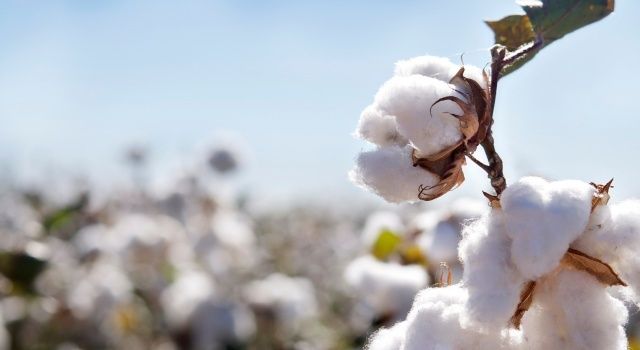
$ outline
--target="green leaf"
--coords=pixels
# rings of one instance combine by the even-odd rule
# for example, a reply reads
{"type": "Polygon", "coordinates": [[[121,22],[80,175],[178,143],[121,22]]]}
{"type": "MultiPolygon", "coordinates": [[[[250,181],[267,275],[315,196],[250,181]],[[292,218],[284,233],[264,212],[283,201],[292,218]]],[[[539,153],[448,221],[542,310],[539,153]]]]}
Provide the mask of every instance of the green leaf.
{"type": "Polygon", "coordinates": [[[380,232],[376,240],[371,248],[371,254],[379,260],[386,260],[395,252],[402,240],[400,236],[392,231],[384,229],[380,232]]]}
{"type": "MultiPolygon", "coordinates": [[[[484,21],[493,30],[495,38],[495,43],[505,46],[510,51],[514,51],[523,45],[534,42],[536,38],[536,34],[533,29],[532,25],[527,15],[511,15],[496,21],[484,21]]],[[[502,74],[503,76],[517,69],[533,58],[539,50],[535,50],[525,56],[512,65],[503,69],[502,74]]]]}
{"type": "Polygon", "coordinates": [[[522,0],[518,2],[527,15],[516,15],[508,16],[497,21],[486,21],[487,25],[493,30],[495,37],[495,43],[506,47],[511,53],[526,44],[531,44],[538,38],[540,44],[536,49],[526,53],[512,65],[507,67],[501,71],[503,76],[517,69],[530,60],[544,47],[567,34],[603,18],[614,11],[614,0],[522,0]]]}
{"type": "Polygon", "coordinates": [[[46,231],[49,232],[57,230],[62,228],[71,222],[74,217],[82,212],[89,203],[89,199],[86,193],[80,196],[76,201],[45,216],[43,220],[43,225],[46,231]]]}
{"type": "Polygon", "coordinates": [[[534,30],[537,34],[541,35],[545,43],[549,43],[562,37],[567,34],[603,18],[613,12],[614,8],[614,0],[548,0],[536,1],[528,0],[519,2],[530,20],[534,30]]]}
{"type": "Polygon", "coordinates": [[[495,43],[503,45],[509,50],[512,51],[527,43],[534,41],[536,35],[528,16],[524,15],[511,15],[496,21],[484,21],[494,32],[495,38],[495,43]]]}

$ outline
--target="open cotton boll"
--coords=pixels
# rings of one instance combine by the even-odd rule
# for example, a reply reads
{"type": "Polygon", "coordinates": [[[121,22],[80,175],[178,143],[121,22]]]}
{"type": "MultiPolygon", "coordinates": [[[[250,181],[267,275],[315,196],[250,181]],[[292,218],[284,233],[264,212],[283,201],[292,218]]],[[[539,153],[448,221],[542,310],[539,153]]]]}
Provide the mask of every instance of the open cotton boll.
{"type": "Polygon", "coordinates": [[[364,109],[360,117],[357,128],[354,134],[355,136],[380,146],[387,146],[394,145],[403,146],[408,143],[407,139],[398,132],[396,120],[393,116],[385,115],[378,110],[375,105],[370,105],[364,109]]]}
{"type": "Polygon", "coordinates": [[[214,298],[215,288],[213,282],[205,273],[195,270],[188,270],[180,273],[176,281],[163,291],[160,297],[160,302],[167,321],[169,325],[172,329],[177,330],[187,327],[188,323],[194,316],[202,304],[214,298]]]}
{"type": "Polygon", "coordinates": [[[247,284],[244,289],[244,296],[251,304],[257,307],[270,309],[274,312],[279,322],[281,322],[290,327],[296,327],[298,322],[305,320],[316,315],[317,311],[317,306],[314,287],[308,279],[300,277],[290,277],[279,273],[275,273],[262,280],[253,281],[247,284]]]}
{"type": "Polygon", "coordinates": [[[628,313],[623,303],[612,297],[594,277],[582,271],[564,269],[555,274],[550,276],[537,286],[533,304],[524,316],[522,322],[522,328],[525,340],[525,348],[535,350],[558,349],[605,349],[622,350],[627,349],[627,340],[623,326],[626,322],[628,313]]]}
{"type": "Polygon", "coordinates": [[[584,231],[588,224],[591,211],[591,202],[595,188],[588,183],[572,180],[549,182],[539,177],[526,177],[508,187],[501,196],[501,204],[504,215],[505,228],[506,232],[513,240],[511,251],[512,260],[525,278],[534,280],[552,271],[559,263],[571,243],[584,231]]]}
{"type": "Polygon", "coordinates": [[[440,262],[457,262],[458,252],[458,244],[460,240],[460,230],[455,223],[447,221],[440,221],[433,229],[432,231],[423,233],[418,240],[418,245],[422,247],[428,255],[429,260],[435,263],[440,262]]]}
{"type": "Polygon", "coordinates": [[[377,149],[373,151],[362,152],[357,158],[355,168],[350,171],[349,177],[352,182],[379,195],[389,202],[396,203],[407,201],[418,201],[419,186],[433,186],[439,182],[439,177],[421,168],[412,166],[411,150],[410,146],[403,148],[393,146],[377,149]]]}
{"type": "Polygon", "coordinates": [[[232,248],[246,250],[251,248],[255,242],[255,235],[252,228],[249,219],[234,211],[228,210],[223,210],[216,213],[212,220],[211,226],[215,236],[225,245],[232,248]]]}
{"type": "Polygon", "coordinates": [[[475,349],[489,350],[514,348],[520,341],[517,332],[481,332],[473,328],[467,328],[461,321],[462,314],[467,297],[467,291],[459,284],[441,288],[429,288],[418,294],[407,320],[407,330],[401,350],[475,349]]]}
{"type": "Polygon", "coordinates": [[[394,74],[397,76],[421,75],[434,78],[446,82],[450,81],[460,67],[452,62],[449,58],[443,57],[432,56],[424,55],[396,62],[394,74]]]}
{"type": "Polygon", "coordinates": [[[454,96],[464,99],[464,97],[456,91],[454,86],[436,79],[419,75],[412,75],[404,77],[395,77],[386,82],[377,93],[374,100],[377,107],[381,112],[395,117],[399,132],[410,141],[421,157],[429,156],[437,153],[448,147],[457,144],[462,138],[459,120],[448,113],[460,115],[462,111],[460,107],[451,101],[442,101],[434,105],[438,99],[448,96],[454,96]]]}
{"type": "Polygon", "coordinates": [[[407,321],[396,323],[396,324],[389,328],[383,328],[379,330],[373,335],[370,338],[366,346],[366,350],[400,350],[406,333],[407,321]]]}
{"type": "Polygon", "coordinates": [[[377,240],[381,232],[386,231],[390,231],[398,235],[402,235],[405,231],[403,222],[399,215],[393,212],[387,211],[378,211],[368,216],[367,220],[366,220],[362,234],[362,240],[366,247],[371,247],[377,240]]]}
{"type": "MultiPolygon", "coordinates": [[[[397,62],[394,74],[398,76],[420,75],[434,78],[448,83],[458,72],[462,66],[454,63],[449,59],[444,57],[428,56],[420,56],[397,62]]],[[[484,75],[483,70],[475,66],[469,65],[464,65],[464,76],[477,82],[481,87],[486,88],[488,83],[484,75]]]]}
{"type": "Polygon", "coordinates": [[[599,206],[594,212],[588,228],[580,238],[574,242],[573,247],[602,260],[610,265],[633,290],[637,296],[640,291],[640,258],[638,254],[640,247],[640,201],[632,200],[605,206],[599,206]]]}
{"type": "Polygon", "coordinates": [[[503,215],[499,210],[493,212],[470,225],[464,229],[459,251],[460,258],[464,265],[463,284],[469,293],[469,297],[466,301],[463,313],[465,321],[478,328],[496,330],[506,327],[515,311],[520,299],[520,294],[525,280],[511,261],[510,250],[511,240],[505,233],[502,225],[503,215]]]}
{"type": "Polygon", "coordinates": [[[402,265],[395,263],[381,262],[370,256],[363,256],[351,262],[345,271],[345,279],[350,286],[355,289],[362,298],[375,310],[378,315],[391,314],[397,319],[405,317],[409,310],[416,293],[429,284],[429,278],[424,268],[417,265],[402,265]]]}

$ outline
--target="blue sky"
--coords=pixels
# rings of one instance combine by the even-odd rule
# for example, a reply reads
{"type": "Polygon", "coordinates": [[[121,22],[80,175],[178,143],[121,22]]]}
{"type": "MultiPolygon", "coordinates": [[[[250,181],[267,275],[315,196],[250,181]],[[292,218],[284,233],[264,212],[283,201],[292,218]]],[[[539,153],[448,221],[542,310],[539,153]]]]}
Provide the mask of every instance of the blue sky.
{"type": "MultiPolygon", "coordinates": [[[[429,53],[457,59],[465,51],[465,62],[485,66],[493,35],[481,21],[521,12],[511,0],[497,1],[450,0],[446,1],[315,1],[143,1],[1,1],[0,5],[0,161],[11,164],[15,174],[40,173],[51,167],[87,174],[105,183],[121,174],[119,152],[130,142],[145,142],[153,149],[156,168],[163,170],[173,159],[186,155],[220,131],[231,131],[243,137],[252,151],[243,179],[257,194],[295,196],[302,194],[364,195],[347,182],[346,175],[357,152],[370,146],[350,137],[362,109],[369,104],[378,87],[389,78],[396,60],[429,53]]],[[[503,81],[498,94],[495,132],[498,148],[506,162],[508,181],[526,174],[603,181],[615,175],[619,196],[640,196],[638,155],[640,145],[637,104],[640,99],[636,63],[640,54],[639,1],[618,0],[616,12],[602,21],[574,33],[548,47],[529,64],[503,81]]],[[[470,170],[461,193],[475,193],[487,183],[480,171],[470,170]]]]}

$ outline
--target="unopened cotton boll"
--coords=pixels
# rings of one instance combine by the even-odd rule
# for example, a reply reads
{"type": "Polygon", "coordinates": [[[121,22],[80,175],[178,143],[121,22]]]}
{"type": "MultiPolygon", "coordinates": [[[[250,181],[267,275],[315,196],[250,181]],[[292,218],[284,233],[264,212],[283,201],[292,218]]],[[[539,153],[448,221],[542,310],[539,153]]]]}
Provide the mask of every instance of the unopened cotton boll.
{"type": "Polygon", "coordinates": [[[375,105],[369,105],[362,113],[356,130],[354,134],[355,136],[380,146],[389,146],[394,145],[403,146],[408,143],[407,139],[398,132],[396,121],[394,117],[389,115],[384,115],[381,111],[377,109],[375,105]]]}
{"type": "Polygon", "coordinates": [[[395,263],[381,262],[370,256],[363,256],[350,263],[345,271],[345,279],[350,286],[356,290],[375,311],[378,315],[391,314],[396,318],[403,318],[410,309],[414,296],[429,283],[429,278],[424,268],[418,265],[402,265],[395,263]]]}
{"type": "Polygon", "coordinates": [[[585,230],[589,221],[594,187],[587,183],[573,180],[550,182],[538,177],[526,177],[506,188],[501,197],[501,204],[503,212],[506,232],[513,240],[511,251],[512,260],[526,279],[536,279],[550,272],[557,266],[572,242],[585,230]]]}
{"type": "Polygon", "coordinates": [[[397,213],[387,211],[380,211],[372,213],[367,219],[362,234],[362,240],[366,247],[371,247],[377,240],[381,232],[386,231],[390,231],[396,234],[400,235],[405,232],[402,220],[397,213]]]}
{"type": "Polygon", "coordinates": [[[387,147],[361,153],[356,160],[356,166],[349,174],[351,181],[364,188],[372,191],[379,195],[389,202],[396,203],[407,201],[418,201],[419,186],[431,187],[439,182],[439,177],[419,167],[413,167],[411,155],[412,150],[410,146],[403,148],[395,147],[387,147]]]}
{"type": "Polygon", "coordinates": [[[506,327],[519,302],[522,288],[526,281],[513,264],[510,255],[511,240],[504,231],[502,223],[503,215],[500,211],[495,211],[466,227],[463,232],[463,239],[460,244],[459,255],[465,267],[463,274],[463,284],[469,293],[469,298],[465,301],[464,320],[475,328],[497,330],[506,327]]]}
{"type": "Polygon", "coordinates": [[[394,77],[383,85],[375,96],[374,103],[381,112],[395,117],[400,134],[407,138],[411,144],[418,152],[420,157],[426,157],[437,153],[448,147],[457,144],[462,138],[459,119],[447,113],[460,115],[462,111],[458,105],[451,101],[442,101],[436,104],[434,103],[442,97],[453,96],[464,99],[462,95],[457,92],[454,86],[436,79],[419,75],[412,75],[404,77],[394,77]]]}

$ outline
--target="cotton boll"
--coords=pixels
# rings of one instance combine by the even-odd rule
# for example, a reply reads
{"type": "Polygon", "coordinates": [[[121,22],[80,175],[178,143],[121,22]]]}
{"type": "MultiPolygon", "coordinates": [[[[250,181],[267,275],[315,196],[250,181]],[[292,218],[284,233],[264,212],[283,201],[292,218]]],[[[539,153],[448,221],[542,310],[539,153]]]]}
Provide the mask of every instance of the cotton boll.
{"type": "Polygon", "coordinates": [[[358,126],[354,134],[355,136],[373,143],[379,146],[390,146],[392,145],[403,146],[408,143],[407,139],[398,132],[396,120],[393,116],[384,115],[377,109],[375,105],[369,105],[361,114],[358,126]]]}
{"type": "Polygon", "coordinates": [[[424,267],[416,265],[400,265],[396,263],[387,263],[379,261],[370,256],[363,256],[350,263],[345,271],[345,279],[350,286],[355,289],[368,305],[373,308],[377,315],[391,314],[396,319],[401,319],[408,313],[414,297],[418,291],[427,286],[429,279],[424,267]]]}
{"type": "Polygon", "coordinates": [[[369,339],[368,344],[365,348],[368,350],[401,350],[402,344],[404,340],[405,335],[407,326],[407,322],[405,320],[404,322],[400,322],[389,328],[383,328],[378,331],[369,339]]]}
{"type": "Polygon", "coordinates": [[[610,205],[597,207],[592,216],[589,226],[585,232],[572,246],[577,249],[602,260],[611,265],[624,281],[631,286],[636,296],[640,290],[640,258],[637,253],[640,249],[640,201],[634,200],[610,205]]]}
{"type": "Polygon", "coordinates": [[[205,274],[197,270],[182,271],[175,282],[163,291],[160,297],[160,302],[167,321],[170,327],[175,330],[179,330],[187,326],[189,321],[193,318],[199,307],[204,303],[215,297],[215,287],[212,280],[205,274]]]}
{"type": "Polygon", "coordinates": [[[247,250],[252,248],[255,241],[255,235],[251,226],[249,219],[231,210],[224,210],[216,213],[212,220],[211,226],[215,236],[220,242],[229,247],[240,250],[247,250]]]}
{"type": "Polygon", "coordinates": [[[423,233],[418,240],[418,244],[422,247],[427,254],[430,261],[435,263],[440,262],[444,262],[453,263],[457,262],[458,254],[457,250],[460,239],[460,230],[455,223],[447,221],[440,221],[432,231],[427,233],[423,233]]]}
{"type": "Polygon", "coordinates": [[[554,182],[548,182],[543,179],[535,177],[525,177],[516,183],[509,186],[502,194],[501,201],[504,217],[506,233],[513,239],[511,251],[512,260],[525,278],[534,280],[548,273],[556,267],[572,242],[584,231],[588,224],[591,210],[591,202],[594,191],[593,186],[583,182],[571,180],[554,182]]]}
{"type": "Polygon", "coordinates": [[[418,195],[420,185],[429,187],[439,183],[439,177],[421,168],[412,166],[411,147],[400,148],[396,147],[386,147],[375,150],[361,153],[356,161],[356,167],[350,171],[349,176],[352,182],[379,195],[389,202],[396,203],[407,201],[411,202],[419,200],[418,195]]]}
{"type": "Polygon", "coordinates": [[[488,350],[514,348],[519,342],[518,334],[510,333],[506,331],[491,333],[484,333],[472,328],[467,328],[461,321],[461,317],[468,295],[466,291],[460,284],[439,288],[430,288],[423,291],[417,296],[413,307],[407,319],[407,330],[402,350],[471,349],[483,349],[488,350]]]}
{"type": "Polygon", "coordinates": [[[627,341],[623,325],[627,319],[628,313],[622,302],[610,296],[606,289],[592,276],[582,271],[564,269],[546,279],[536,287],[534,302],[523,318],[522,327],[527,349],[545,350],[550,349],[627,349],[627,341]]]}
{"type": "Polygon", "coordinates": [[[279,321],[289,327],[296,328],[298,323],[316,315],[317,311],[317,306],[314,287],[308,279],[299,277],[290,277],[279,273],[275,273],[262,280],[253,281],[247,284],[244,289],[244,296],[254,307],[265,308],[273,311],[279,321]]]}
{"type": "Polygon", "coordinates": [[[419,75],[412,75],[404,77],[395,77],[386,82],[380,89],[376,95],[374,101],[380,112],[395,117],[399,132],[410,141],[421,157],[429,156],[439,152],[448,147],[457,144],[462,138],[459,120],[447,113],[460,115],[462,111],[460,107],[451,101],[443,101],[433,105],[438,99],[448,96],[455,96],[463,98],[452,85],[436,79],[419,75]]]}
{"type": "Polygon", "coordinates": [[[388,211],[380,211],[372,213],[367,219],[362,234],[362,240],[366,247],[371,247],[375,242],[382,231],[390,231],[396,234],[400,235],[405,232],[404,225],[398,214],[388,211]]]}
{"type": "Polygon", "coordinates": [[[401,76],[420,75],[434,78],[448,83],[453,77],[460,67],[452,62],[446,57],[426,56],[420,56],[399,61],[396,63],[394,75],[401,76]]]}
{"type": "Polygon", "coordinates": [[[503,215],[499,210],[494,210],[492,213],[466,227],[463,232],[463,239],[460,244],[459,255],[464,265],[463,284],[468,291],[469,295],[463,311],[464,321],[480,329],[498,330],[507,326],[519,303],[520,293],[525,281],[512,262],[510,254],[511,239],[506,234],[502,225],[503,215]]]}

